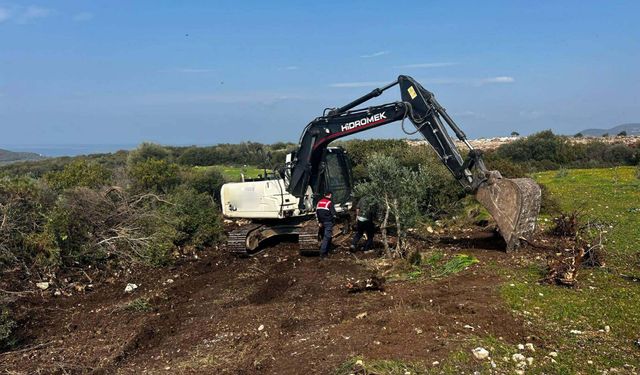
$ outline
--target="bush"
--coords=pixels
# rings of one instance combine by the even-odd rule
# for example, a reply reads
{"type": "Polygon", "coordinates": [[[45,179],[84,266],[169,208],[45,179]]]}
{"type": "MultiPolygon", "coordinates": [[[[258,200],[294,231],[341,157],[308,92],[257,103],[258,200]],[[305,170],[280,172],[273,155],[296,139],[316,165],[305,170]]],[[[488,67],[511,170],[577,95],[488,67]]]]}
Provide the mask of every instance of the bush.
{"type": "Polygon", "coordinates": [[[216,168],[207,168],[205,169],[195,168],[185,174],[185,184],[199,193],[205,193],[215,198],[219,201],[220,190],[225,181],[223,176],[216,168]]]}
{"type": "Polygon", "coordinates": [[[169,150],[165,147],[152,143],[145,142],[129,153],[127,160],[127,164],[131,165],[146,161],[151,159],[160,160],[168,160],[171,158],[171,154],[169,150]]]}
{"type": "Polygon", "coordinates": [[[540,132],[523,139],[519,139],[510,143],[501,145],[496,152],[499,157],[518,162],[535,161],[542,161],[547,160],[555,163],[566,164],[570,159],[571,154],[570,145],[564,137],[554,135],[552,131],[549,130],[540,132]]]}
{"type": "Polygon", "coordinates": [[[168,193],[179,184],[180,180],[179,174],[180,170],[177,164],[168,162],[167,160],[161,160],[152,158],[137,162],[129,165],[128,171],[128,175],[131,180],[131,189],[135,192],[146,192],[150,191],[158,193],[168,193]]]}
{"type": "Polygon", "coordinates": [[[447,215],[453,215],[460,207],[460,201],[465,195],[464,190],[458,181],[456,181],[449,171],[442,165],[437,160],[433,160],[431,165],[424,165],[419,168],[416,181],[417,185],[417,193],[416,197],[419,211],[421,216],[428,219],[435,220],[447,215]]]}
{"type": "Polygon", "coordinates": [[[82,159],[78,159],[66,165],[62,171],[52,172],[45,174],[44,179],[51,187],[57,190],[62,190],[79,186],[95,188],[109,184],[111,177],[111,172],[104,167],[94,162],[89,162],[82,159]]]}
{"type": "Polygon", "coordinates": [[[2,225],[0,225],[0,269],[19,260],[29,263],[39,255],[43,250],[32,238],[43,232],[47,222],[46,213],[55,205],[55,194],[34,180],[26,178],[5,178],[0,180],[0,214],[2,218],[2,225]]]}
{"type": "Polygon", "coordinates": [[[0,306],[0,350],[11,346],[15,343],[12,337],[13,331],[17,326],[17,324],[11,317],[8,309],[3,306],[0,306]]]}
{"type": "Polygon", "coordinates": [[[222,221],[220,216],[220,212],[215,203],[212,196],[207,193],[200,193],[193,189],[188,187],[182,187],[167,198],[174,204],[167,206],[165,212],[177,232],[172,242],[177,246],[192,246],[196,248],[202,248],[213,245],[221,239],[223,235],[222,221]]]}

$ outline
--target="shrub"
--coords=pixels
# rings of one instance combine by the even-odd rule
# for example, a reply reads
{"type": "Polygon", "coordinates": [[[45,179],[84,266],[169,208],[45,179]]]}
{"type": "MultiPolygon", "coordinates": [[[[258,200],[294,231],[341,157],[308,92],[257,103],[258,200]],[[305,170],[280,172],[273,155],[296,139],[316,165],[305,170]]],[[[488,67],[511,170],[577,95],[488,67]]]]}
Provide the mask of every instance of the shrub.
{"type": "Polygon", "coordinates": [[[564,137],[554,135],[552,131],[549,130],[540,132],[523,139],[519,139],[510,143],[501,145],[496,151],[498,156],[502,158],[506,158],[516,162],[537,161],[542,161],[547,160],[556,163],[564,164],[569,161],[571,154],[570,145],[564,137]]]}
{"type": "Polygon", "coordinates": [[[0,349],[4,349],[13,345],[14,341],[12,337],[13,331],[17,326],[17,324],[11,317],[8,309],[4,306],[0,306],[0,349]]]}
{"type": "Polygon", "coordinates": [[[111,172],[104,167],[94,162],[89,162],[82,159],[78,159],[66,165],[62,171],[52,172],[45,174],[44,179],[51,187],[57,190],[61,190],[81,186],[94,188],[110,184],[111,172]]]}
{"type": "Polygon", "coordinates": [[[186,187],[178,188],[168,199],[174,204],[170,206],[166,206],[166,212],[172,223],[176,231],[176,235],[173,241],[175,245],[180,246],[190,245],[198,248],[202,248],[213,245],[221,239],[223,234],[222,222],[219,210],[216,206],[212,196],[207,193],[200,193],[192,188],[186,187]]]}
{"type": "Polygon", "coordinates": [[[177,186],[180,181],[179,172],[180,170],[177,164],[162,160],[152,158],[137,162],[129,165],[128,174],[131,180],[131,187],[133,192],[145,192],[150,191],[158,193],[167,193],[177,186]]]}
{"type": "Polygon", "coordinates": [[[219,200],[220,190],[225,181],[223,176],[216,168],[196,169],[195,168],[185,174],[185,184],[200,193],[205,193],[219,200]]]}
{"type": "Polygon", "coordinates": [[[131,165],[152,159],[159,160],[169,160],[171,157],[171,153],[167,148],[157,144],[145,142],[129,153],[127,160],[127,164],[131,165]]]}
{"type": "Polygon", "coordinates": [[[436,160],[433,160],[430,165],[421,165],[416,175],[416,197],[419,212],[422,217],[434,220],[444,216],[454,214],[460,207],[460,201],[465,195],[464,189],[454,178],[448,170],[436,160]]]}
{"type": "Polygon", "coordinates": [[[2,225],[0,225],[0,269],[19,260],[29,263],[33,259],[43,250],[31,239],[43,231],[47,221],[46,214],[55,204],[55,195],[36,181],[28,178],[5,178],[0,180],[0,216],[2,216],[2,225]]]}

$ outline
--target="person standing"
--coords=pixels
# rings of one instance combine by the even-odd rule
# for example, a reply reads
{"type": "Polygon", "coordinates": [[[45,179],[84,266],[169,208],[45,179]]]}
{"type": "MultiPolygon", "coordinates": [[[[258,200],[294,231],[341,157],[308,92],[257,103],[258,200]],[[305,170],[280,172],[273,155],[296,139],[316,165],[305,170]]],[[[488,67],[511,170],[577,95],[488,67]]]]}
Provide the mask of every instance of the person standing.
{"type": "Polygon", "coordinates": [[[331,243],[333,232],[334,221],[336,216],[336,212],[332,200],[332,193],[329,191],[324,194],[323,198],[318,201],[316,208],[316,216],[322,230],[323,234],[320,250],[320,257],[322,258],[327,257],[331,243]]]}
{"type": "Polygon", "coordinates": [[[365,232],[367,237],[363,250],[368,251],[373,247],[373,243],[375,231],[374,219],[376,214],[375,206],[371,204],[367,198],[363,196],[360,200],[356,209],[356,215],[357,219],[356,226],[356,232],[353,238],[350,248],[351,252],[357,250],[358,243],[365,232]]]}

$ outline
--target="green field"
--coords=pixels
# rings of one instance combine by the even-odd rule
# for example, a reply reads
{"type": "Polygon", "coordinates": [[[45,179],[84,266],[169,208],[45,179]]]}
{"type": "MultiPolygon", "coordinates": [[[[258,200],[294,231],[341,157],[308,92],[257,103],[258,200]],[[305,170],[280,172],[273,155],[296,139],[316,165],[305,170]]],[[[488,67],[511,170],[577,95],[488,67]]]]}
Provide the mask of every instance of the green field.
{"type": "Polygon", "coordinates": [[[640,182],[633,167],[556,171],[535,174],[534,178],[549,188],[553,196],[557,197],[564,211],[578,210],[583,213],[583,220],[600,220],[608,224],[605,255],[606,265],[600,268],[582,269],[578,276],[578,288],[572,289],[557,286],[541,285],[537,282],[544,274],[544,264],[533,263],[515,270],[504,270],[509,278],[518,281],[505,283],[501,288],[501,294],[513,309],[534,325],[546,329],[556,342],[554,348],[559,354],[556,364],[543,366],[536,369],[538,373],[570,374],[577,373],[599,373],[614,367],[621,373],[632,373],[630,365],[640,370],[640,349],[632,342],[640,337],[640,283],[628,280],[625,275],[640,276],[640,267],[638,255],[640,248],[640,182]],[[610,332],[604,331],[608,325],[610,332]],[[582,332],[577,335],[573,330],[582,332]]]}
{"type": "Polygon", "coordinates": [[[242,174],[244,174],[245,178],[256,178],[260,175],[264,175],[264,169],[259,168],[252,166],[248,166],[240,167],[236,166],[220,165],[214,166],[205,166],[193,167],[199,169],[209,169],[213,168],[219,170],[222,174],[227,182],[239,182],[242,178],[242,174]]]}

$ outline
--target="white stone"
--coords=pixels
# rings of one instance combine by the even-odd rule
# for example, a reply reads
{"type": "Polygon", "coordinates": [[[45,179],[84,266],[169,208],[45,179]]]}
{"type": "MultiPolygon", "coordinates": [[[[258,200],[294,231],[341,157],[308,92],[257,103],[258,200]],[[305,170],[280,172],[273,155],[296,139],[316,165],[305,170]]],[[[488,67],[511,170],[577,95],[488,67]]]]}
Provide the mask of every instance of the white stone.
{"type": "Polygon", "coordinates": [[[558,356],[558,353],[554,351],[553,351],[549,353],[549,356],[554,357],[554,358],[558,356]]]}
{"type": "Polygon", "coordinates": [[[520,369],[519,370],[515,370],[515,373],[518,375],[524,375],[525,373],[525,371],[520,369]]]}
{"type": "Polygon", "coordinates": [[[512,355],[512,360],[515,362],[521,362],[525,360],[525,356],[519,353],[516,353],[512,355]]]}
{"type": "Polygon", "coordinates": [[[261,324],[258,328],[258,331],[260,331],[264,330],[264,325],[261,324]]]}
{"type": "Polygon", "coordinates": [[[570,333],[573,334],[579,335],[583,333],[582,331],[577,330],[573,329],[575,330],[571,330],[570,333]]]}
{"type": "Polygon", "coordinates": [[[534,360],[534,358],[532,357],[527,357],[526,360],[529,365],[532,365],[534,360]]]}
{"type": "Polygon", "coordinates": [[[610,325],[609,327],[608,325],[604,327],[605,332],[608,333],[610,332],[610,325]]]}
{"type": "Polygon", "coordinates": [[[535,348],[533,344],[531,343],[526,343],[525,346],[529,351],[535,352],[535,348]]]}
{"type": "Polygon", "coordinates": [[[37,287],[42,290],[45,290],[49,288],[49,282],[38,282],[37,284],[36,282],[36,287],[37,287]]]}
{"type": "Polygon", "coordinates": [[[361,313],[357,315],[356,316],[357,319],[362,319],[367,316],[367,312],[362,312],[364,313],[361,313]]]}
{"type": "Polygon", "coordinates": [[[138,288],[138,285],[132,283],[128,283],[126,286],[124,291],[127,293],[129,293],[133,291],[138,288]]]}
{"type": "Polygon", "coordinates": [[[439,361],[435,361],[431,363],[433,364],[431,365],[435,366],[439,365],[440,362],[439,361]]]}
{"type": "Polygon", "coordinates": [[[174,282],[174,280],[170,278],[166,280],[166,283],[170,284],[174,282]]]}
{"type": "Polygon", "coordinates": [[[518,344],[517,346],[518,350],[524,350],[525,348],[526,347],[522,344],[518,344]]]}
{"type": "Polygon", "coordinates": [[[478,347],[474,349],[473,348],[472,352],[475,358],[480,360],[488,358],[489,354],[489,352],[485,349],[481,347],[478,347]]]}

